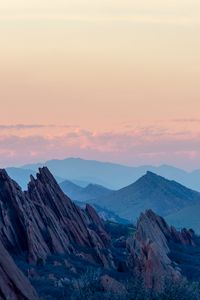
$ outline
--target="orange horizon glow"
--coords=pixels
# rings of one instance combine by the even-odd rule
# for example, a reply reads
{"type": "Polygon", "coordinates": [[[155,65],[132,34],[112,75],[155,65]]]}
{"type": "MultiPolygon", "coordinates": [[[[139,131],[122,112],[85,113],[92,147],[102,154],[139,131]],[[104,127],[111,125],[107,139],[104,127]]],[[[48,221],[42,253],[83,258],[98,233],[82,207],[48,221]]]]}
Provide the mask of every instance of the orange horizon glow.
{"type": "Polygon", "coordinates": [[[8,0],[0,4],[0,31],[1,35],[0,72],[0,102],[1,108],[0,131],[0,165],[19,165],[27,162],[44,160],[48,147],[48,159],[74,156],[119,162],[133,165],[169,163],[188,168],[200,167],[199,128],[200,96],[200,2],[196,0],[151,1],[143,0],[107,1],[101,0],[60,0],[24,1],[8,0]]]}

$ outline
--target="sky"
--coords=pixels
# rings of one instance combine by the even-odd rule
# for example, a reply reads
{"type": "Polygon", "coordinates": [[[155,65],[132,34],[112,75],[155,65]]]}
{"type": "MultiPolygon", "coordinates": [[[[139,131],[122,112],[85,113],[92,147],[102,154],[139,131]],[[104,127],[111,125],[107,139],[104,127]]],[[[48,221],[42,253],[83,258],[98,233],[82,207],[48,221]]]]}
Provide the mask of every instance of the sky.
{"type": "Polygon", "coordinates": [[[0,34],[1,38],[0,67],[0,166],[13,166],[55,158],[64,158],[70,156],[117,162],[130,165],[153,164],[170,164],[187,169],[200,168],[200,11],[200,0],[119,0],[17,0],[7,0],[0,3],[0,34]]]}

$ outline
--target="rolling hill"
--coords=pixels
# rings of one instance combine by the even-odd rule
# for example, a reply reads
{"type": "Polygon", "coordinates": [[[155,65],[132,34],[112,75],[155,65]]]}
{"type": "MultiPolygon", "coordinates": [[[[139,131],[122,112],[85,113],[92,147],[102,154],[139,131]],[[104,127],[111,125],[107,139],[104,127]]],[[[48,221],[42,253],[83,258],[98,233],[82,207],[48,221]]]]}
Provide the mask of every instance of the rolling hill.
{"type": "Polygon", "coordinates": [[[126,219],[130,221],[135,221],[141,212],[147,209],[153,209],[154,211],[162,216],[167,216],[174,213],[179,211],[185,207],[190,206],[197,203],[200,203],[200,193],[189,189],[178,183],[177,182],[168,180],[151,172],[147,172],[147,173],[134,183],[124,188],[114,192],[106,197],[102,197],[101,199],[97,198],[94,202],[100,206],[110,210],[117,214],[120,218],[126,219]]]}
{"type": "Polygon", "coordinates": [[[70,181],[67,180],[59,184],[64,193],[73,200],[83,202],[91,201],[99,197],[103,197],[107,196],[112,193],[112,191],[102,186],[95,184],[90,184],[85,187],[86,188],[77,185],[70,181]]]}

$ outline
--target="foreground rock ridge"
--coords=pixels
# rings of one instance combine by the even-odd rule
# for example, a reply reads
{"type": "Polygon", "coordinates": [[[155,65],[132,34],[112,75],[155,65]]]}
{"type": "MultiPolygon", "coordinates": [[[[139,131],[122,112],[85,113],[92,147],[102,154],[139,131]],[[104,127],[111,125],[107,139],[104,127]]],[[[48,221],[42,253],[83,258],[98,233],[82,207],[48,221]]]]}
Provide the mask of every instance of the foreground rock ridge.
{"type": "Polygon", "coordinates": [[[151,210],[147,210],[146,212],[141,214],[137,224],[137,229],[134,238],[129,239],[127,243],[130,252],[129,261],[130,266],[135,270],[135,272],[144,278],[145,285],[150,288],[161,289],[165,279],[169,278],[175,281],[180,281],[182,278],[180,267],[171,260],[169,256],[171,250],[169,245],[174,244],[195,246],[193,239],[193,231],[184,229],[182,231],[178,231],[173,227],[168,226],[164,219],[156,214],[151,210]]]}
{"type": "Polygon", "coordinates": [[[103,224],[91,207],[87,206],[86,212],[82,210],[78,207],[63,193],[52,175],[47,168],[41,168],[35,180],[32,176],[26,192],[23,192],[16,182],[9,177],[5,170],[0,170],[0,241],[11,254],[18,255],[23,253],[27,256],[27,260],[32,263],[36,263],[42,260],[45,260],[48,255],[55,253],[76,253],[77,246],[92,250],[88,256],[86,251],[81,253],[82,256],[87,255],[90,260],[101,264],[105,267],[109,267],[111,263],[110,254],[106,252],[106,247],[109,242],[109,238],[104,229],[103,224]]]}
{"type": "Polygon", "coordinates": [[[100,261],[104,264],[108,264],[105,257],[100,255],[100,249],[104,247],[109,240],[105,232],[103,239],[89,226],[93,223],[96,224],[96,229],[104,233],[103,225],[100,221],[97,225],[97,217],[93,214],[88,214],[88,208],[85,212],[78,207],[63,193],[52,175],[47,168],[40,169],[35,180],[32,176],[26,192],[22,192],[21,188],[13,181],[9,177],[5,171],[1,171],[0,176],[0,200],[1,214],[0,218],[1,226],[0,238],[7,249],[12,252],[16,253],[26,252],[29,262],[37,262],[38,259],[45,259],[48,254],[55,253],[75,252],[75,245],[94,248],[94,259],[100,261]]]}
{"type": "Polygon", "coordinates": [[[34,300],[38,299],[38,297],[35,291],[28,280],[24,275],[19,269],[11,257],[2,244],[1,242],[0,244],[0,295],[2,299],[21,300],[34,300]]]}
{"type": "Polygon", "coordinates": [[[120,224],[106,224],[99,216],[93,207],[87,204],[85,209],[81,209],[76,205],[65,195],[48,169],[45,167],[40,169],[35,179],[32,175],[27,189],[24,193],[19,185],[9,177],[5,170],[0,170],[0,298],[7,300],[36,300],[38,296],[25,275],[37,281],[41,278],[54,283],[56,291],[63,284],[63,280],[71,280],[65,278],[65,272],[69,276],[77,278],[80,269],[84,272],[86,268],[91,267],[95,270],[102,270],[102,275],[99,281],[101,289],[114,292],[114,290],[126,294],[127,290],[124,284],[119,279],[123,272],[122,278],[142,278],[146,288],[161,290],[165,279],[170,278],[174,281],[181,281],[184,275],[180,266],[171,256],[173,246],[182,246],[195,247],[194,233],[185,229],[180,231],[168,226],[164,219],[155,214],[151,209],[140,215],[136,228],[131,227],[131,234],[125,224],[121,233],[120,224]],[[64,270],[59,280],[53,273],[57,267],[64,270]],[[51,267],[49,273],[41,275],[37,273],[49,268],[48,262],[51,267]],[[19,261],[23,261],[23,273],[20,269],[19,261]],[[52,263],[47,260],[52,257],[57,257],[52,263]],[[111,288],[109,282],[112,282],[113,290],[111,288]],[[111,232],[114,227],[115,233],[111,232]]]}

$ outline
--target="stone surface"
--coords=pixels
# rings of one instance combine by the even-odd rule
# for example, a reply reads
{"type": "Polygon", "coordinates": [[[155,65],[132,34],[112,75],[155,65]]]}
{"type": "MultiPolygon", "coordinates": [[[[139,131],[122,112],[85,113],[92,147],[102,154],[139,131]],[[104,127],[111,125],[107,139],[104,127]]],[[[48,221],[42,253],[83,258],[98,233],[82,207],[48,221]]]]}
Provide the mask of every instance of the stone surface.
{"type": "Polygon", "coordinates": [[[18,269],[8,252],[12,255],[26,255],[28,261],[36,264],[43,263],[50,254],[70,254],[81,255],[82,258],[91,263],[97,263],[107,268],[113,265],[112,256],[107,247],[110,241],[109,237],[105,230],[103,223],[92,207],[88,206],[83,210],[77,206],[65,195],[48,169],[45,167],[38,170],[37,178],[31,177],[27,192],[23,192],[16,182],[9,177],[5,170],[0,170],[0,241],[1,245],[0,270],[0,295],[6,299],[36,299],[37,297],[28,281],[18,269]],[[90,255],[87,254],[89,249],[90,255]]]}
{"type": "Polygon", "coordinates": [[[128,240],[127,246],[130,253],[129,260],[129,265],[136,274],[144,279],[145,285],[149,288],[161,289],[166,278],[170,278],[174,281],[182,280],[182,276],[178,267],[173,263],[169,257],[170,251],[170,242],[186,245],[194,245],[191,231],[184,230],[180,232],[174,228],[168,226],[164,219],[158,216],[153,211],[149,210],[140,215],[137,225],[137,229],[134,237],[128,240]]]}
{"type": "Polygon", "coordinates": [[[77,206],[65,195],[48,169],[46,167],[39,169],[36,179],[31,176],[31,180],[28,185],[28,189],[25,193],[7,174],[5,170],[0,170],[0,239],[3,243],[8,251],[16,254],[24,252],[28,252],[28,259],[31,263],[40,260],[45,260],[48,255],[55,253],[75,253],[78,246],[92,249],[94,253],[93,259],[99,263],[109,265],[105,255],[100,255],[101,251],[110,240],[104,229],[103,223],[96,213],[93,208],[88,206],[84,212],[77,206]]]}
{"type": "Polygon", "coordinates": [[[121,283],[115,279],[107,275],[103,275],[100,280],[102,286],[105,291],[108,292],[120,295],[121,294],[125,295],[127,291],[126,290],[125,286],[121,283]]]}
{"type": "Polygon", "coordinates": [[[35,300],[39,299],[35,291],[31,285],[28,280],[17,267],[15,263],[9,254],[4,247],[0,241],[0,298],[7,300],[35,300]]]}
{"type": "MultiPolygon", "coordinates": [[[[38,276],[36,270],[38,266],[43,266],[52,254],[65,254],[62,262],[56,258],[53,262],[53,267],[58,268],[63,266],[66,271],[78,276],[79,269],[76,265],[75,260],[84,266],[104,267],[103,274],[115,274],[119,262],[123,265],[122,269],[143,278],[146,287],[161,290],[166,278],[171,278],[174,282],[182,279],[181,268],[170,259],[171,244],[195,246],[192,230],[186,230],[178,231],[173,227],[168,226],[164,219],[150,210],[142,213],[138,221],[135,234],[126,240],[127,234],[116,240],[112,240],[106,229],[105,224],[92,206],[86,205],[85,209],[79,208],[65,195],[48,169],[45,167],[40,169],[35,178],[31,177],[27,191],[23,192],[16,182],[11,179],[4,170],[0,170],[0,298],[12,300],[34,300],[38,297],[29,282],[18,268],[11,257],[13,255],[22,257],[31,263],[28,275],[30,279],[38,276]],[[66,254],[69,255],[66,261],[66,254]],[[108,273],[105,268],[109,269],[108,273]]],[[[101,279],[101,285],[106,292],[126,294],[125,286],[109,275],[103,275],[101,279]]],[[[53,270],[49,274],[49,280],[54,280],[53,270]]],[[[64,283],[59,278],[59,287],[64,283]]]]}

